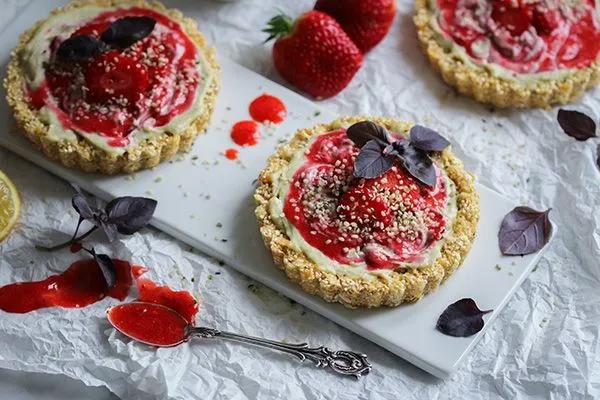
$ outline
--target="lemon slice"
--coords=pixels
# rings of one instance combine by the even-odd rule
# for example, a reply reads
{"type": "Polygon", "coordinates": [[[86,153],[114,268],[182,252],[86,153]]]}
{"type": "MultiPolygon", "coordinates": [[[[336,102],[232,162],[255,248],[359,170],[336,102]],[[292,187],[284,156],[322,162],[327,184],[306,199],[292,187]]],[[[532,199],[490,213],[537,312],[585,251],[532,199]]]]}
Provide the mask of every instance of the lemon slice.
{"type": "Polygon", "coordinates": [[[1,170],[0,172],[0,242],[8,235],[18,220],[21,206],[19,195],[15,186],[1,170]]]}

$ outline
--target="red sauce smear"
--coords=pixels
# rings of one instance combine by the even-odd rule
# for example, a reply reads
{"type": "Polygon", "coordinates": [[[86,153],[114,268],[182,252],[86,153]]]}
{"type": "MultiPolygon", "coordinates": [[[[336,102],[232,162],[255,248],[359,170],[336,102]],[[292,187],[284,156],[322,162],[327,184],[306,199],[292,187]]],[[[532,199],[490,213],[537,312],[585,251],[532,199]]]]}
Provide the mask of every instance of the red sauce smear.
{"type": "Polygon", "coordinates": [[[260,138],[259,130],[259,126],[255,121],[249,120],[246,120],[235,123],[231,130],[231,139],[237,144],[241,146],[253,146],[257,144],[260,138]]]}
{"type": "Polygon", "coordinates": [[[7,312],[16,313],[25,313],[36,310],[49,307],[78,308],[87,306],[97,302],[108,296],[120,300],[125,299],[132,283],[131,270],[131,265],[127,262],[119,260],[113,260],[116,270],[116,284],[113,288],[108,289],[101,271],[94,259],[76,261],[65,271],[61,274],[51,276],[41,281],[15,283],[0,287],[0,309],[7,312]]]}
{"type": "Polygon", "coordinates": [[[189,322],[173,309],[156,304],[140,302],[132,302],[134,303],[123,304],[112,307],[108,313],[108,317],[112,325],[121,332],[130,337],[145,343],[158,346],[174,346],[184,341],[186,337],[186,328],[189,322]]]}
{"type": "MultiPolygon", "coordinates": [[[[160,13],[144,8],[133,7],[103,13],[79,28],[73,35],[87,34],[99,37],[115,19],[127,16],[148,16],[158,21],[152,33],[125,50],[113,50],[100,54],[93,59],[76,63],[55,61],[57,57],[51,56],[49,65],[45,67],[45,81],[29,94],[31,104],[37,108],[48,106],[57,116],[64,128],[83,132],[98,133],[109,138],[108,144],[115,147],[126,146],[129,142],[128,135],[138,127],[150,128],[163,126],[190,107],[194,102],[200,77],[196,68],[197,49],[179,24],[160,13]]],[[[49,50],[55,52],[59,43],[54,43],[49,50]]]]}
{"type": "Polygon", "coordinates": [[[284,203],[284,213],[288,221],[293,224],[308,243],[330,258],[342,264],[366,263],[369,269],[396,269],[400,263],[421,261],[424,253],[443,237],[446,224],[444,215],[447,199],[446,183],[438,169],[436,186],[432,189],[420,184],[400,166],[395,166],[385,174],[375,179],[357,179],[353,177],[354,162],[359,150],[347,137],[344,128],[319,136],[306,152],[306,161],[295,173],[290,183],[290,189],[284,203]]]}
{"type": "Polygon", "coordinates": [[[237,149],[229,148],[230,149],[226,149],[224,153],[225,157],[229,159],[230,160],[235,160],[237,159],[239,155],[239,151],[237,149]]]}
{"type": "Polygon", "coordinates": [[[176,291],[166,286],[159,285],[149,279],[140,277],[148,270],[142,267],[134,266],[132,270],[135,278],[138,291],[138,301],[160,304],[174,310],[185,319],[188,323],[193,324],[199,309],[199,304],[191,293],[187,291],[176,291]]]}
{"type": "Polygon", "coordinates": [[[590,66],[597,58],[600,48],[600,38],[599,21],[595,21],[596,5],[594,0],[586,0],[572,5],[546,0],[529,1],[495,0],[480,0],[469,2],[457,0],[437,0],[440,11],[439,25],[446,36],[464,48],[473,59],[483,63],[494,63],[517,73],[533,73],[569,69],[580,69],[590,66]]]}
{"type": "Polygon", "coordinates": [[[267,122],[276,123],[281,123],[286,118],[287,112],[285,105],[279,98],[265,93],[252,101],[249,107],[249,112],[251,116],[255,121],[263,123],[267,122]]]}

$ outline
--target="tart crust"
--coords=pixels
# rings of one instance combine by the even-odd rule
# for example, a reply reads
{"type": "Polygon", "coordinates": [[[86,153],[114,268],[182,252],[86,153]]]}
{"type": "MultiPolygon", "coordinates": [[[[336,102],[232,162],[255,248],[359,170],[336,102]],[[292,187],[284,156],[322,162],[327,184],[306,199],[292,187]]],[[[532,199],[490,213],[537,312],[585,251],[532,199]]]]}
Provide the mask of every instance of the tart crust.
{"type": "Polygon", "coordinates": [[[297,283],[308,293],[319,296],[329,302],[338,302],[350,308],[363,307],[397,306],[405,302],[413,302],[419,300],[422,296],[436,288],[460,266],[471,247],[476,234],[476,229],[479,218],[479,197],[474,186],[474,177],[464,170],[462,163],[448,148],[435,158],[456,186],[457,212],[456,218],[452,226],[453,234],[446,237],[439,257],[430,265],[416,269],[399,269],[383,276],[373,274],[366,277],[331,272],[318,266],[296,247],[284,231],[277,227],[269,212],[269,200],[275,196],[272,175],[285,170],[294,154],[303,149],[314,135],[334,130],[342,124],[348,125],[365,120],[371,120],[390,129],[399,125],[407,133],[412,124],[384,118],[356,117],[344,117],[327,124],[321,124],[314,127],[299,130],[290,142],[279,148],[277,152],[268,159],[267,166],[260,174],[256,191],[254,196],[257,206],[255,212],[263,239],[275,262],[293,282],[297,283]]]}
{"type": "Polygon", "coordinates": [[[580,97],[585,90],[597,84],[600,80],[600,61],[596,60],[591,66],[582,69],[566,71],[560,78],[553,79],[540,77],[530,84],[525,84],[516,80],[495,76],[487,69],[475,64],[467,64],[458,58],[453,56],[450,51],[442,46],[436,38],[439,34],[434,31],[429,22],[434,13],[429,4],[429,0],[415,0],[415,11],[414,22],[417,29],[419,41],[422,49],[435,69],[439,72],[446,83],[454,87],[461,93],[471,97],[480,102],[490,104],[500,108],[514,107],[519,108],[548,108],[555,104],[566,104],[580,97]]]}
{"type": "Polygon", "coordinates": [[[176,134],[165,133],[146,140],[120,155],[111,153],[97,147],[78,135],[78,141],[58,141],[48,137],[48,125],[38,118],[38,112],[30,106],[25,91],[24,73],[20,65],[19,55],[44,20],[38,22],[20,36],[18,45],[13,49],[4,82],[8,104],[23,134],[50,159],[58,161],[67,167],[79,169],[88,172],[96,172],[107,174],[129,173],[139,170],[153,167],[190,148],[198,134],[205,131],[213,112],[219,88],[219,66],[216,60],[214,49],[208,45],[204,37],[199,31],[195,21],[186,17],[178,10],[168,9],[159,2],[148,2],[144,0],[77,0],[63,7],[51,11],[50,16],[88,5],[108,7],[121,6],[136,6],[155,10],[178,22],[203,54],[214,74],[212,82],[206,91],[204,99],[205,103],[204,112],[196,117],[182,133],[176,134]]]}

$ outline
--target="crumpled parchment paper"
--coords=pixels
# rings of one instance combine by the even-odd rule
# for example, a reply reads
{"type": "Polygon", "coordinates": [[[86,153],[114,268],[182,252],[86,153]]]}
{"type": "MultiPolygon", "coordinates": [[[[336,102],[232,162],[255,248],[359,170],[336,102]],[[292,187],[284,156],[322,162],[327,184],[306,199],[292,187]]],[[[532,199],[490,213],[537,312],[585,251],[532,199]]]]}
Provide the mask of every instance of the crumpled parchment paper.
{"type": "MultiPolygon", "coordinates": [[[[48,309],[23,315],[0,313],[0,368],[65,374],[89,385],[103,386],[125,399],[267,399],[278,398],[337,399],[556,398],[592,399],[600,396],[600,172],[594,162],[598,138],[580,143],[564,135],[556,122],[556,110],[497,111],[460,96],[443,84],[419,50],[412,21],[412,1],[402,0],[392,31],[381,45],[366,56],[363,67],[344,93],[320,105],[341,114],[366,114],[395,116],[433,126],[452,140],[454,149],[482,182],[518,202],[541,209],[553,207],[552,218],[559,231],[554,243],[456,374],[445,381],[438,380],[390,353],[201,254],[155,230],[147,229],[106,249],[99,236],[96,248],[152,268],[149,276],[174,287],[191,290],[203,300],[198,323],[238,332],[365,352],[373,362],[374,372],[359,381],[347,380],[274,352],[214,340],[155,351],[130,341],[110,329],[104,317],[105,308],[116,301],[108,298],[86,309],[48,309]]],[[[0,168],[12,177],[23,194],[24,208],[19,228],[0,246],[0,284],[41,278],[64,270],[76,257],[67,251],[50,254],[37,253],[32,246],[42,239],[60,240],[72,230],[77,220],[69,205],[72,191],[66,183],[4,150],[0,150],[0,168]]],[[[313,1],[281,0],[249,0],[230,3],[203,1],[167,2],[197,19],[205,35],[226,55],[247,67],[281,83],[270,61],[270,46],[262,46],[264,23],[280,9],[294,16],[311,7],[313,1]]],[[[579,102],[569,106],[600,119],[600,90],[592,90],[579,102]]],[[[6,20],[24,1],[0,1],[6,20]]]]}

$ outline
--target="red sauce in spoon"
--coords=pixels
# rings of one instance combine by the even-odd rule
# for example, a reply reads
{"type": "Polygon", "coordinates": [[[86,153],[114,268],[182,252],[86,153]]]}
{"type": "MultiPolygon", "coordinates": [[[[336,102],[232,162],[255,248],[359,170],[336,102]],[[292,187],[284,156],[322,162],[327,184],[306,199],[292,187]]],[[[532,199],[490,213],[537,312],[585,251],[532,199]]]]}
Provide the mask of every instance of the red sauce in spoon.
{"type": "Polygon", "coordinates": [[[115,328],[127,336],[147,344],[158,346],[174,346],[184,341],[186,336],[186,328],[189,324],[187,320],[174,310],[170,308],[157,304],[142,302],[135,302],[131,303],[118,305],[108,310],[108,319],[115,328]]]}
{"type": "Polygon", "coordinates": [[[50,276],[42,281],[14,283],[0,287],[0,310],[12,313],[26,313],[36,310],[49,307],[78,308],[87,306],[97,302],[108,296],[122,301],[127,295],[132,282],[131,271],[131,265],[127,262],[119,260],[113,260],[116,270],[116,284],[113,288],[108,289],[101,271],[96,262],[92,259],[76,261],[65,271],[61,274],[50,276]]]}

